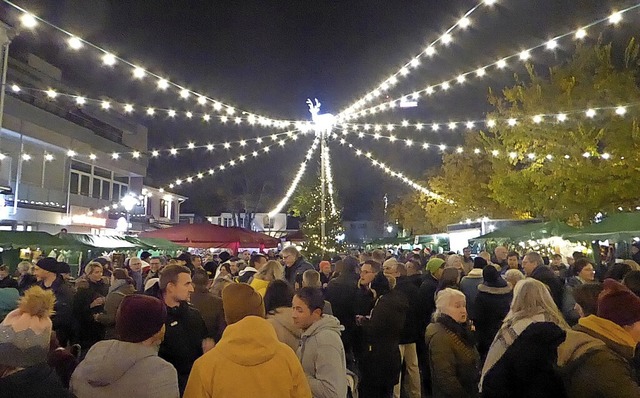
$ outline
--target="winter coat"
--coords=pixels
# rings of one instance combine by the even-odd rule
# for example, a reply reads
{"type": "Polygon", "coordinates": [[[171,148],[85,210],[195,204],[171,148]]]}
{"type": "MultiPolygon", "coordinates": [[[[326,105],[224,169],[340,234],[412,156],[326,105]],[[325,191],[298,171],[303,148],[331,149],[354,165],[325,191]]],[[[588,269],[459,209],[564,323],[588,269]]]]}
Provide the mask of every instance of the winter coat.
{"type": "Polygon", "coordinates": [[[491,287],[483,283],[478,286],[478,293],[475,300],[476,316],[475,323],[478,346],[478,350],[483,358],[486,355],[496,334],[499,330],[505,317],[509,311],[513,295],[512,290],[509,286],[503,287],[491,287]]]}
{"type": "Polygon", "coordinates": [[[37,284],[45,290],[51,290],[55,295],[54,313],[51,318],[52,320],[52,330],[56,332],[57,337],[61,345],[66,345],[69,339],[73,334],[75,328],[75,324],[73,314],[73,310],[74,292],[70,285],[65,282],[62,276],[58,275],[50,287],[46,287],[43,280],[37,284]]]}
{"type": "Polygon", "coordinates": [[[279,307],[267,314],[267,321],[274,327],[278,340],[292,348],[294,352],[298,349],[302,332],[293,322],[292,315],[292,307],[279,307]]]}
{"type": "Polygon", "coordinates": [[[438,285],[438,280],[435,278],[427,271],[419,290],[420,307],[422,308],[422,320],[423,328],[425,328],[429,323],[433,313],[435,310],[435,295],[438,285]]]}
{"type": "Polygon", "coordinates": [[[572,326],[576,324],[579,320],[580,316],[575,309],[576,302],[573,293],[574,289],[584,283],[580,278],[574,276],[568,279],[565,288],[563,298],[562,314],[567,322],[572,326]]]}
{"type": "Polygon", "coordinates": [[[248,316],[237,322],[227,326],[219,343],[194,363],[183,398],[208,398],[213,397],[236,398],[254,397],[303,398],[311,398],[311,391],[301,365],[293,350],[284,343],[279,342],[273,328],[265,319],[254,316],[248,316]]]}
{"type": "Polygon", "coordinates": [[[0,289],[3,288],[13,288],[17,289],[18,287],[18,282],[13,277],[9,276],[8,276],[3,279],[0,279],[0,289]]]}
{"type": "Polygon", "coordinates": [[[212,285],[210,289],[211,293],[215,295],[217,297],[222,298],[222,292],[223,290],[228,284],[235,283],[232,278],[231,276],[227,275],[223,276],[220,276],[215,279],[214,280],[212,285]]]}
{"type": "Polygon", "coordinates": [[[198,291],[197,287],[196,290],[190,296],[190,302],[200,313],[206,326],[208,335],[213,337],[216,342],[220,340],[223,331],[226,326],[222,301],[222,299],[209,292],[205,289],[204,291],[198,291]]]}
{"type": "Polygon", "coordinates": [[[17,308],[18,302],[20,298],[18,289],[13,288],[0,288],[0,323],[5,318],[7,314],[17,308]]]}
{"type": "Polygon", "coordinates": [[[362,324],[364,345],[360,364],[362,376],[362,383],[371,386],[391,387],[398,383],[402,365],[399,348],[400,338],[409,306],[405,296],[401,292],[394,290],[380,297],[372,310],[370,319],[365,319],[362,324]]]}
{"type": "MultiPolygon", "coordinates": [[[[119,286],[111,290],[107,295],[105,300],[104,311],[97,316],[97,321],[106,327],[105,335],[105,339],[112,339],[116,338],[115,327],[115,317],[120,304],[126,296],[136,293],[135,287],[123,280],[124,283],[119,284],[119,286]]],[[[119,283],[118,279],[115,283],[119,283]]]]}
{"type": "Polygon", "coordinates": [[[155,348],[139,344],[114,340],[106,340],[97,343],[90,349],[85,358],[77,367],[71,378],[70,391],[79,398],[109,398],[113,397],[160,398],[175,398],[179,397],[177,374],[175,369],[171,364],[159,357],[155,348]]]}
{"type": "Polygon", "coordinates": [[[443,315],[437,321],[430,324],[426,329],[425,340],[428,347],[429,356],[429,367],[431,375],[433,398],[442,398],[446,397],[455,398],[478,397],[478,384],[480,372],[480,358],[470,331],[465,330],[465,326],[458,324],[449,316],[443,315]]]}
{"type": "Polygon", "coordinates": [[[26,273],[28,274],[23,274],[19,276],[17,280],[18,284],[18,290],[22,296],[24,292],[34,285],[37,284],[37,279],[34,275],[30,274],[26,273]]]}
{"type": "Polygon", "coordinates": [[[395,289],[405,295],[405,297],[409,306],[406,313],[405,320],[400,339],[400,344],[411,344],[415,343],[422,338],[420,324],[422,316],[422,309],[419,305],[419,290],[412,281],[405,277],[398,277],[397,280],[395,289]]]}
{"type": "Polygon", "coordinates": [[[265,280],[263,280],[255,277],[250,281],[250,286],[254,288],[254,290],[258,293],[264,298],[265,293],[266,295],[266,290],[270,282],[265,280]]]}
{"type": "Polygon", "coordinates": [[[539,266],[535,268],[530,276],[531,277],[545,284],[549,287],[551,295],[556,305],[559,309],[563,308],[562,303],[564,292],[564,287],[563,283],[559,277],[547,266],[539,266]]]}
{"type": "Polygon", "coordinates": [[[172,308],[167,307],[167,316],[165,337],[159,349],[159,356],[173,365],[177,371],[178,377],[178,383],[181,394],[186,384],[187,380],[192,367],[195,360],[203,354],[202,345],[202,340],[207,337],[207,328],[198,310],[194,307],[186,302],[181,302],[179,306],[172,308]]]}
{"type": "Polygon", "coordinates": [[[326,289],[325,298],[331,303],[333,314],[345,328],[341,336],[342,341],[346,352],[351,352],[357,327],[355,321],[356,314],[354,305],[357,292],[357,278],[355,274],[351,275],[343,274],[330,281],[326,289]]]}
{"type": "Polygon", "coordinates": [[[42,363],[22,370],[5,377],[0,378],[0,396],[3,398],[71,398],[72,396],[63,386],[56,372],[46,363],[42,363]]]}
{"type": "Polygon", "coordinates": [[[464,294],[466,298],[466,306],[467,310],[468,318],[474,321],[476,320],[476,316],[475,299],[478,293],[478,286],[483,282],[482,269],[474,268],[465,276],[461,279],[460,284],[460,289],[464,294]]]}
{"type": "Polygon", "coordinates": [[[291,287],[294,287],[297,278],[300,279],[305,270],[314,270],[313,266],[302,257],[299,257],[294,263],[291,267],[285,267],[285,279],[287,280],[291,287]]]}
{"type": "Polygon", "coordinates": [[[557,370],[557,348],[565,340],[565,331],[552,322],[534,322],[529,325],[513,342],[506,350],[500,359],[487,371],[482,382],[482,398],[505,397],[520,397],[524,398],[545,397],[565,397],[563,382],[557,370]]]}
{"type": "Polygon", "coordinates": [[[329,315],[323,315],[321,319],[313,323],[307,330],[302,333],[301,342],[297,350],[297,355],[301,363],[314,398],[344,398],[347,394],[346,361],[344,348],[339,335],[343,329],[337,318],[329,315]]]}
{"type": "Polygon", "coordinates": [[[73,312],[78,324],[78,340],[83,349],[87,350],[96,342],[105,338],[105,326],[94,319],[94,314],[98,314],[103,313],[104,305],[102,305],[91,308],[90,305],[95,299],[100,297],[107,298],[109,286],[101,280],[97,282],[93,282],[86,279],[76,281],[77,288],[73,303],[73,312]]]}
{"type": "Polygon", "coordinates": [[[622,398],[640,397],[640,388],[634,379],[634,370],[631,364],[635,348],[635,343],[628,333],[619,326],[605,319],[592,315],[580,320],[574,331],[569,332],[565,341],[559,348],[558,362],[565,385],[567,396],[579,398],[611,397],[622,398]]]}

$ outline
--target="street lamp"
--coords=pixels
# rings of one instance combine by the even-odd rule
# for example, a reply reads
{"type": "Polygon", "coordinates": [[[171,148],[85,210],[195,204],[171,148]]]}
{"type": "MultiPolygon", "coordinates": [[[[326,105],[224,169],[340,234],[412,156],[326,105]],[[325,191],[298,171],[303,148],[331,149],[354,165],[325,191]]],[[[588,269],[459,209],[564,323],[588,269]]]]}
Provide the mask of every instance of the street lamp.
{"type": "Polygon", "coordinates": [[[138,203],[138,199],[133,196],[133,195],[128,194],[121,199],[121,204],[124,208],[126,212],[126,214],[127,230],[128,230],[130,223],[130,213],[133,209],[138,203]]]}

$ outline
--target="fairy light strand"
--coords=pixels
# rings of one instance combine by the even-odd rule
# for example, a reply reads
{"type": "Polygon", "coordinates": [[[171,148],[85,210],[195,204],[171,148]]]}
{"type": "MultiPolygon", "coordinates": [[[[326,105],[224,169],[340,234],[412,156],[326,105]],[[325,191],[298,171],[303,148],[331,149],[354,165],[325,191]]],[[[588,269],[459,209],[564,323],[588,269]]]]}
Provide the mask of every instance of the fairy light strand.
{"type": "Polygon", "coordinates": [[[320,138],[316,137],[313,142],[311,146],[307,152],[304,159],[301,164],[285,195],[281,200],[267,215],[271,218],[280,212],[288,202],[298,185],[306,170],[307,165],[310,159],[312,159],[314,153],[318,146],[320,138]]]}
{"type": "Polygon", "coordinates": [[[556,50],[558,40],[572,36],[578,40],[584,39],[587,35],[587,29],[603,23],[608,23],[615,26],[618,24],[611,21],[613,15],[621,16],[640,7],[639,3],[616,12],[611,15],[592,22],[580,28],[563,33],[532,47],[512,54],[478,68],[462,73],[436,84],[430,85],[423,89],[419,90],[403,95],[398,98],[355,112],[349,113],[341,113],[339,121],[348,120],[379,112],[393,109],[399,106],[402,101],[413,100],[417,100],[421,95],[425,93],[429,96],[437,92],[439,93],[446,92],[456,86],[464,84],[469,77],[483,78],[490,72],[490,68],[497,70],[506,69],[510,60],[517,59],[522,62],[526,62],[532,57],[531,52],[538,49],[545,48],[551,51],[556,50]]]}
{"type": "Polygon", "coordinates": [[[334,199],[334,194],[333,179],[331,167],[329,145],[325,146],[323,155],[325,159],[325,170],[327,186],[330,200],[331,212],[332,216],[337,214],[337,210],[334,199]]]}

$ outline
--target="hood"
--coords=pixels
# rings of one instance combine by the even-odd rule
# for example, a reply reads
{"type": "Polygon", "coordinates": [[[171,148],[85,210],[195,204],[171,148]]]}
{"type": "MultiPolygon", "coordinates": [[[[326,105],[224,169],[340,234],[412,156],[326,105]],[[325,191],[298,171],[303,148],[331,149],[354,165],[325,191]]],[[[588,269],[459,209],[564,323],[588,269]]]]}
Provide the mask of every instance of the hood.
{"type": "Polygon", "coordinates": [[[245,273],[250,272],[256,273],[259,271],[253,267],[248,266],[243,269],[244,270],[239,271],[239,276],[243,276],[245,273]]]}
{"type": "Polygon", "coordinates": [[[483,270],[478,268],[473,268],[475,269],[471,269],[467,275],[464,277],[469,278],[483,278],[483,270]]]}
{"type": "Polygon", "coordinates": [[[582,356],[584,354],[594,349],[604,349],[605,345],[603,342],[585,333],[573,330],[568,330],[566,336],[565,340],[558,348],[558,366],[562,367],[582,356]]]}
{"type": "Polygon", "coordinates": [[[78,366],[76,370],[80,378],[87,380],[88,384],[94,387],[107,386],[117,381],[133,367],[137,363],[146,358],[158,355],[157,349],[139,344],[132,343],[115,340],[105,340],[97,343],[90,349],[85,358],[78,366]]]}
{"type": "Polygon", "coordinates": [[[300,339],[302,332],[293,322],[292,315],[292,307],[279,307],[267,315],[269,319],[277,323],[286,329],[300,339]]]}
{"type": "Polygon", "coordinates": [[[221,355],[232,362],[241,366],[254,366],[262,364],[272,359],[281,345],[277,338],[274,328],[267,320],[256,316],[247,316],[241,320],[226,327],[224,331],[221,339],[214,349],[217,354],[221,355]]]}
{"type": "Polygon", "coordinates": [[[511,294],[512,290],[510,286],[500,287],[490,287],[483,283],[483,284],[478,285],[478,291],[486,293],[490,294],[499,295],[511,294]]]}
{"type": "Polygon", "coordinates": [[[628,360],[635,356],[636,342],[626,330],[620,326],[606,319],[593,315],[584,318],[580,318],[574,329],[588,334],[595,338],[597,338],[604,342],[608,348],[614,351],[628,360]]]}
{"type": "Polygon", "coordinates": [[[325,330],[330,330],[334,331],[340,335],[344,328],[340,323],[338,319],[331,315],[323,314],[321,319],[313,323],[307,330],[302,333],[302,339],[306,338],[325,330]]]}

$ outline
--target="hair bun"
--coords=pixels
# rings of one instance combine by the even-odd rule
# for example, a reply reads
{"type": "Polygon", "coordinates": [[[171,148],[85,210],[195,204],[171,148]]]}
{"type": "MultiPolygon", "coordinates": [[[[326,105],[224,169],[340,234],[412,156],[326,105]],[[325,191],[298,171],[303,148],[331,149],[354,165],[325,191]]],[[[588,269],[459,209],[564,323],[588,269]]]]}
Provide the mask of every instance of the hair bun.
{"type": "Polygon", "coordinates": [[[24,295],[20,300],[18,307],[19,311],[41,318],[48,318],[53,314],[54,310],[55,296],[51,290],[45,290],[38,286],[34,286],[26,290],[24,295]]]}

